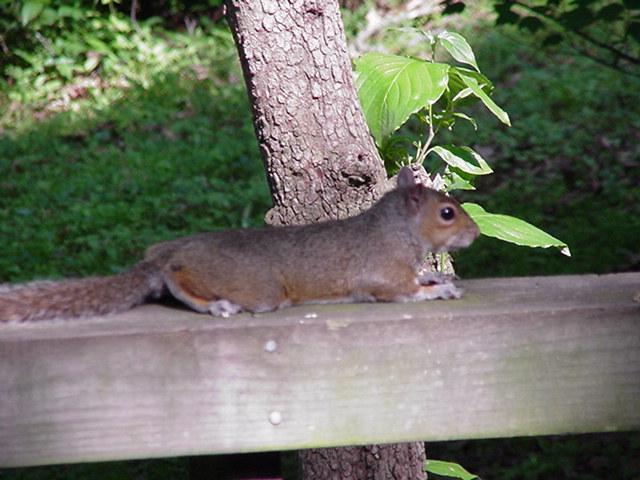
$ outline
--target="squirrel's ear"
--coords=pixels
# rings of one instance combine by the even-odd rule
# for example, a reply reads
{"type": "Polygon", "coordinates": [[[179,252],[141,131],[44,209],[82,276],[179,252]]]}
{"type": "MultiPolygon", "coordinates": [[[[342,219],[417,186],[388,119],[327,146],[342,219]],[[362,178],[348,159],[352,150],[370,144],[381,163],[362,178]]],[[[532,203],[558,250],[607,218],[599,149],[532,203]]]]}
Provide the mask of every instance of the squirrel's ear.
{"type": "Polygon", "coordinates": [[[398,188],[410,187],[416,184],[414,174],[412,170],[407,166],[402,167],[397,176],[397,184],[398,188]]]}
{"type": "Polygon", "coordinates": [[[405,203],[408,212],[412,215],[417,214],[421,207],[424,201],[423,192],[424,186],[420,184],[415,184],[407,189],[405,193],[405,203]]]}

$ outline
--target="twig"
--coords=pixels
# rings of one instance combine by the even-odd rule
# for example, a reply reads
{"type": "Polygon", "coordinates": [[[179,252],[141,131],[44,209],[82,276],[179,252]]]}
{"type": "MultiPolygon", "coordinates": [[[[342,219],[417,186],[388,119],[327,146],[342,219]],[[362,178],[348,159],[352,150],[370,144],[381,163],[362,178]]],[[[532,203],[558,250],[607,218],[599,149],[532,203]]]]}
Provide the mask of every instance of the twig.
{"type": "Polygon", "coordinates": [[[138,0],[132,0],[131,5],[130,14],[130,18],[133,25],[135,29],[139,32],[140,28],[139,24],[137,20],[137,13],[139,9],[139,5],[138,0]]]}

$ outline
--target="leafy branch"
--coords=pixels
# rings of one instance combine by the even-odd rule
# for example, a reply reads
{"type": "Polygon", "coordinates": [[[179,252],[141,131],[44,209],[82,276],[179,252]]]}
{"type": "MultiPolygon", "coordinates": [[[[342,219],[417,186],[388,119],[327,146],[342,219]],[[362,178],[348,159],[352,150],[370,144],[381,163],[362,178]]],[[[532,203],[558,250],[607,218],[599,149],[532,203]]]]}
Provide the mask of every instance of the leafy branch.
{"type": "MultiPolygon", "coordinates": [[[[479,101],[505,125],[510,125],[509,116],[490,96],[494,86],[480,71],[471,47],[462,36],[454,32],[443,31],[436,34],[417,30],[426,39],[428,49],[432,54],[428,60],[380,53],[366,53],[355,62],[356,84],[364,114],[377,145],[383,149],[386,145],[399,143],[393,137],[394,133],[413,116],[425,127],[426,139],[414,142],[415,152],[412,156],[408,150],[404,150],[402,163],[422,164],[430,154],[440,159],[444,167],[441,174],[434,176],[435,184],[443,184],[446,191],[460,189],[473,190],[475,177],[494,173],[489,165],[481,155],[469,147],[450,144],[432,145],[442,127],[452,130],[459,119],[469,122],[477,129],[477,124],[474,119],[460,111],[461,107],[479,101]],[[468,68],[434,61],[437,47],[443,47],[456,61],[473,68],[468,68]]],[[[489,213],[475,203],[462,206],[476,221],[483,234],[520,245],[545,248],[553,246],[559,248],[563,254],[570,255],[567,245],[537,228],[517,218],[489,213]]]]}
{"type": "MultiPolygon", "coordinates": [[[[493,7],[497,15],[496,24],[510,24],[534,34],[542,34],[542,48],[559,44],[566,40],[575,52],[600,64],[632,76],[640,77],[637,67],[640,63],[640,0],[610,0],[605,2],[588,0],[495,0],[493,7]]],[[[465,9],[465,0],[443,0],[445,14],[458,13],[465,9]]]]}
{"type": "Polygon", "coordinates": [[[612,44],[604,42],[585,32],[582,28],[587,25],[592,17],[586,15],[582,23],[577,23],[573,29],[567,23],[562,21],[563,18],[567,19],[569,13],[577,11],[577,9],[559,15],[558,19],[552,15],[553,10],[533,7],[520,0],[510,0],[507,2],[496,5],[496,9],[500,9],[502,4],[505,6],[501,8],[510,8],[509,4],[523,9],[531,13],[537,17],[542,18],[554,26],[559,30],[564,31],[577,36],[589,43],[601,49],[606,50],[614,55],[615,59],[622,59],[628,62],[636,65],[640,65],[640,57],[633,56],[626,53],[612,44]]]}

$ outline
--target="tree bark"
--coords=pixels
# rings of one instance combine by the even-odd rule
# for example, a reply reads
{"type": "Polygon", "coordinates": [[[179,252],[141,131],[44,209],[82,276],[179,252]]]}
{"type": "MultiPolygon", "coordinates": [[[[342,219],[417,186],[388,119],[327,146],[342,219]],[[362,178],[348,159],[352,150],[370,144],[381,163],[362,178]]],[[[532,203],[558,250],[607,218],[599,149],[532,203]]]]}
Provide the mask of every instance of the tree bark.
{"type": "MultiPolygon", "coordinates": [[[[274,203],[266,218],[267,223],[274,225],[300,224],[355,215],[372,204],[385,189],[386,173],[362,114],[356,92],[337,0],[226,0],[227,17],[235,39],[253,111],[254,125],[274,203]]],[[[405,444],[306,450],[298,453],[304,480],[361,479],[426,479],[423,469],[425,455],[423,442],[405,444]]]]}
{"type": "Polygon", "coordinates": [[[420,442],[356,447],[347,447],[327,449],[314,449],[303,451],[304,457],[300,465],[302,479],[365,479],[369,480],[426,479],[424,468],[426,458],[424,444],[420,442]]]}
{"type": "Polygon", "coordinates": [[[367,129],[356,94],[337,1],[316,0],[263,1],[227,0],[227,15],[236,41],[253,111],[254,124],[275,206],[267,213],[267,222],[274,225],[309,223],[320,220],[350,216],[369,206],[379,196],[378,187],[386,178],[382,162],[367,129]]]}

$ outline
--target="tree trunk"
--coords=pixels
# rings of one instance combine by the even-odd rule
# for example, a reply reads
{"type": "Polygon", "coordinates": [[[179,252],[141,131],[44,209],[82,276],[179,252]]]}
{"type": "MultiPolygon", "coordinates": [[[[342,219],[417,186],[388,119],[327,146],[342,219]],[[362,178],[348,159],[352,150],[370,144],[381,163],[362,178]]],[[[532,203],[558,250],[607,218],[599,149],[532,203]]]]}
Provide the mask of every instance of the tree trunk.
{"type": "Polygon", "coordinates": [[[357,213],[371,204],[379,194],[377,187],[386,180],[384,168],[367,128],[357,99],[337,1],[227,0],[227,16],[235,37],[253,111],[254,124],[275,206],[267,213],[267,222],[274,225],[309,223],[323,219],[342,218],[357,213]]]}
{"type": "Polygon", "coordinates": [[[312,449],[301,452],[300,468],[303,479],[358,479],[376,480],[417,479],[426,479],[426,474],[423,469],[426,460],[424,443],[420,442],[409,443],[365,446],[361,447],[347,447],[327,449],[312,449]]]}
{"type": "MultiPolygon", "coordinates": [[[[381,195],[386,181],[384,167],[366,126],[356,93],[337,0],[226,0],[227,17],[236,41],[253,111],[254,123],[274,203],[266,218],[267,223],[274,225],[311,223],[320,220],[351,216],[366,208],[381,195]]],[[[304,480],[359,479],[425,479],[423,469],[425,455],[423,442],[406,444],[307,450],[299,453],[304,480]]]]}

